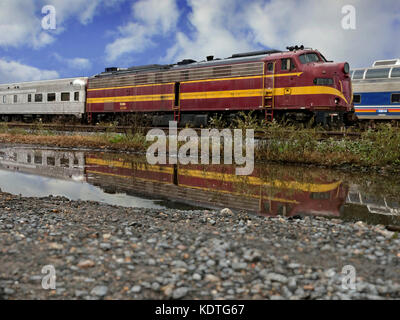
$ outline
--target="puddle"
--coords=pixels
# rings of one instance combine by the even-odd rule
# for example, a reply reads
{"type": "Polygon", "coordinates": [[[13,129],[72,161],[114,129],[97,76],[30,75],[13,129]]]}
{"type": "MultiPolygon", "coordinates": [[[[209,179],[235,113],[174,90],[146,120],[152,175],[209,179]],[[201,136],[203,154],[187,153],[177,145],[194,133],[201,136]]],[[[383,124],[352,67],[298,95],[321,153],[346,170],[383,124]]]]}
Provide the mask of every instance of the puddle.
{"type": "Polygon", "coordinates": [[[342,173],[338,171],[310,168],[265,164],[257,165],[251,176],[235,176],[235,167],[224,165],[149,165],[144,157],[122,154],[51,150],[14,147],[0,149],[0,187],[3,191],[24,196],[36,196],[61,195],[73,200],[90,200],[129,207],[193,209],[200,208],[221,208],[228,207],[234,210],[244,210],[267,216],[274,215],[294,216],[315,215],[342,219],[348,221],[363,221],[371,224],[400,225],[400,183],[396,177],[383,177],[378,175],[342,173]]]}

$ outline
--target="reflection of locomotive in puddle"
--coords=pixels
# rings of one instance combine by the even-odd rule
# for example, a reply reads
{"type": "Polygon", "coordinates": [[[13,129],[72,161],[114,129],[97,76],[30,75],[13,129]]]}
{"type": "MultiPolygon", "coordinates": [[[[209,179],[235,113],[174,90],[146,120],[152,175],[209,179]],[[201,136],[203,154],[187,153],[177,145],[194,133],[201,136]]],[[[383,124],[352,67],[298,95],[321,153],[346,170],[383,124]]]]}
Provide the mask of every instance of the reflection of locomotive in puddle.
{"type": "Polygon", "coordinates": [[[361,192],[355,184],[348,188],[346,184],[323,176],[314,170],[297,179],[298,169],[291,171],[285,167],[279,166],[257,167],[252,176],[237,176],[233,166],[215,165],[186,165],[148,165],[144,158],[133,157],[122,159],[105,160],[105,154],[92,154],[86,155],[82,152],[45,150],[36,150],[21,148],[2,148],[0,152],[0,170],[14,171],[59,179],[87,182],[99,187],[108,193],[125,193],[129,195],[169,200],[203,207],[216,208],[227,207],[236,210],[252,211],[264,215],[282,215],[286,216],[305,215],[313,215],[328,216],[369,221],[384,224],[400,224],[400,204],[381,197],[373,197],[361,192]]]}
{"type": "Polygon", "coordinates": [[[127,192],[149,196],[163,197],[167,199],[209,207],[228,207],[232,209],[253,211],[266,215],[282,215],[289,216],[310,214],[311,215],[339,216],[347,194],[347,188],[339,181],[325,181],[319,178],[312,182],[298,182],[288,177],[277,177],[263,176],[269,170],[256,169],[252,176],[236,176],[233,166],[213,165],[204,166],[200,165],[149,165],[145,162],[120,160],[105,160],[94,155],[86,156],[87,173],[87,182],[100,186],[112,192],[127,192]]]}
{"type": "Polygon", "coordinates": [[[74,152],[47,150],[37,150],[21,148],[2,148],[0,151],[0,169],[49,177],[67,180],[83,181],[84,177],[85,157],[83,152],[74,152]]]}

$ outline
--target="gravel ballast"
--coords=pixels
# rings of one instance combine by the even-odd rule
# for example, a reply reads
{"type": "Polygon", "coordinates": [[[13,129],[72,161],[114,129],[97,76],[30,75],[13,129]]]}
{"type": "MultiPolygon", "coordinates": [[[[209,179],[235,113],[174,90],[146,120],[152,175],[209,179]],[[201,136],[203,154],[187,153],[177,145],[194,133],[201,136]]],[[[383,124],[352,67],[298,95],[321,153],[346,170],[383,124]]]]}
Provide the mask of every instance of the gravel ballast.
{"type": "Polygon", "coordinates": [[[0,298],[7,299],[291,299],[400,299],[400,240],[397,233],[388,231],[382,226],[371,226],[360,222],[352,223],[318,217],[291,218],[255,216],[244,212],[234,213],[230,210],[215,211],[209,210],[187,211],[126,208],[85,201],[70,201],[63,197],[29,198],[0,193],[0,298]],[[48,273],[42,273],[42,268],[49,265],[55,268],[56,284],[55,289],[43,289],[42,282],[48,273]],[[356,273],[355,289],[350,289],[342,273],[344,266],[351,266],[356,273]]]}

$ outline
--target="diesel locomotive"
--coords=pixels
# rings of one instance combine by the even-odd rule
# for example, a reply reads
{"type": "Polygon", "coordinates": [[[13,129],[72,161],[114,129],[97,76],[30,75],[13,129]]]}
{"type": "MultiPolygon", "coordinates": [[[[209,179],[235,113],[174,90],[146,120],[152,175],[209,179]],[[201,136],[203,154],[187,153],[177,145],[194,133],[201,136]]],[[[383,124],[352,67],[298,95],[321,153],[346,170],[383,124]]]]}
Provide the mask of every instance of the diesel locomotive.
{"type": "Polygon", "coordinates": [[[308,122],[313,118],[316,123],[327,125],[334,123],[342,123],[352,116],[353,108],[353,97],[349,64],[328,62],[319,51],[296,46],[285,51],[269,50],[236,54],[224,59],[215,59],[211,55],[204,61],[199,62],[189,59],[170,65],[150,65],[127,68],[106,68],[105,72],[89,78],[65,79],[12,84],[0,86],[0,117],[4,120],[20,119],[22,117],[47,118],[73,115],[89,123],[96,123],[100,121],[117,121],[122,124],[128,124],[131,118],[138,115],[142,116],[155,126],[167,126],[169,121],[175,120],[181,125],[206,126],[214,115],[221,115],[229,119],[241,112],[252,112],[268,121],[277,120],[287,120],[297,122],[308,122]]]}

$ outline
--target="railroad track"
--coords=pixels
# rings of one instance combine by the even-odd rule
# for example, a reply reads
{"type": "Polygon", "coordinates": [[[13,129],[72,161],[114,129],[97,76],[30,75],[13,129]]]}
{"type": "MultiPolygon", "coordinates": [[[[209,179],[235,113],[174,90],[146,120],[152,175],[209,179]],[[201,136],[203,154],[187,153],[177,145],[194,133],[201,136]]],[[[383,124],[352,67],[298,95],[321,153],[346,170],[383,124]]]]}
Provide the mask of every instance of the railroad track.
{"type": "MultiPolygon", "coordinates": [[[[72,132],[95,132],[102,133],[109,132],[122,133],[126,133],[133,132],[132,126],[115,126],[93,125],[69,124],[43,124],[21,123],[6,123],[6,128],[18,128],[35,131],[40,130],[46,130],[72,132]]],[[[318,131],[314,134],[320,135],[324,137],[352,137],[356,138],[361,136],[361,132],[353,132],[344,130],[342,131],[318,131]]],[[[268,138],[268,131],[256,130],[255,135],[256,138],[268,138]]],[[[170,129],[167,127],[141,127],[142,132],[147,132],[152,129],[160,129],[166,132],[170,129]]],[[[201,128],[191,128],[200,134],[201,128]]]]}

